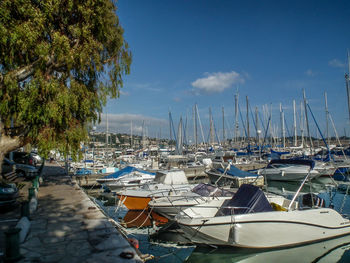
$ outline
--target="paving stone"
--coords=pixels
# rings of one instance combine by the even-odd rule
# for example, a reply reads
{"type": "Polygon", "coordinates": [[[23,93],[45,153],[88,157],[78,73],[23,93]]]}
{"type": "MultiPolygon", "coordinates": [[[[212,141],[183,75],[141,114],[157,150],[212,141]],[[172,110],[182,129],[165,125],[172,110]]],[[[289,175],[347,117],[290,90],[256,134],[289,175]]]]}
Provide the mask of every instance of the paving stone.
{"type": "Polygon", "coordinates": [[[83,241],[72,240],[74,241],[68,242],[67,241],[66,249],[66,253],[71,256],[74,257],[82,256],[86,256],[92,253],[93,248],[91,246],[86,240],[82,242],[83,241]]]}
{"type": "Polygon", "coordinates": [[[37,248],[42,246],[42,242],[41,241],[37,236],[33,236],[32,238],[27,238],[27,240],[20,246],[24,248],[25,248],[29,250],[33,250],[37,249],[37,248]]]}
{"type": "Polygon", "coordinates": [[[42,258],[42,262],[46,262],[51,263],[55,262],[59,262],[66,256],[63,254],[53,253],[49,255],[44,255],[42,258]]]}
{"type": "Polygon", "coordinates": [[[82,221],[86,224],[85,227],[86,229],[91,230],[107,228],[111,226],[109,221],[106,218],[102,219],[86,219],[82,221]]]}
{"type": "Polygon", "coordinates": [[[73,233],[75,232],[70,233],[67,235],[66,236],[66,240],[88,240],[88,232],[86,231],[76,231],[78,232],[73,233]]]}
{"type": "Polygon", "coordinates": [[[103,237],[107,237],[112,234],[119,234],[117,230],[113,227],[112,226],[107,228],[101,229],[96,229],[88,231],[87,230],[89,239],[94,239],[103,237]]]}
{"type": "Polygon", "coordinates": [[[83,217],[86,219],[104,219],[105,217],[105,215],[98,210],[96,211],[91,211],[90,213],[90,211],[83,214],[83,217]]]}

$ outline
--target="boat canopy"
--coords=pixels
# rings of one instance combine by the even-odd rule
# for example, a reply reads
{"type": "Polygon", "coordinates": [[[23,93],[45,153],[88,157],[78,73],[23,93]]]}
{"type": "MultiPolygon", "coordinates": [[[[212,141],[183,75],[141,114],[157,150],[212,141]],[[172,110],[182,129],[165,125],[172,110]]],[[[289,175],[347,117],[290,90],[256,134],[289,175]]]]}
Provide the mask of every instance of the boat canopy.
{"type": "Polygon", "coordinates": [[[228,196],[226,197],[232,196],[235,194],[231,192],[226,190],[221,189],[212,185],[208,184],[200,183],[202,184],[199,184],[195,187],[192,190],[192,192],[199,194],[199,195],[208,197],[211,196],[228,196]]]}
{"type": "Polygon", "coordinates": [[[148,172],[131,166],[128,166],[116,172],[109,175],[103,177],[103,179],[112,179],[117,178],[122,176],[136,171],[142,173],[151,175],[155,175],[155,173],[148,172]]]}
{"type": "Polygon", "coordinates": [[[247,184],[242,184],[236,193],[233,198],[224,203],[222,207],[217,214],[217,216],[223,216],[235,214],[242,214],[264,212],[268,212],[273,211],[273,209],[266,197],[263,191],[258,187],[253,185],[247,184]]]}
{"type": "Polygon", "coordinates": [[[166,171],[157,171],[154,181],[158,183],[161,183],[170,185],[175,184],[188,184],[188,181],[184,171],[180,170],[168,170],[166,171]]]}
{"type": "Polygon", "coordinates": [[[271,167],[271,165],[276,164],[296,165],[305,165],[310,166],[311,169],[313,169],[315,165],[315,162],[313,160],[301,159],[277,159],[275,160],[271,160],[268,165],[267,167],[271,167]]]}
{"type": "MultiPolygon", "coordinates": [[[[231,163],[230,167],[231,168],[227,170],[226,173],[228,175],[235,176],[243,178],[248,177],[256,177],[260,175],[255,174],[245,171],[239,169],[233,165],[231,163]]],[[[218,168],[217,170],[222,173],[224,173],[225,171],[223,168],[218,168]]]]}

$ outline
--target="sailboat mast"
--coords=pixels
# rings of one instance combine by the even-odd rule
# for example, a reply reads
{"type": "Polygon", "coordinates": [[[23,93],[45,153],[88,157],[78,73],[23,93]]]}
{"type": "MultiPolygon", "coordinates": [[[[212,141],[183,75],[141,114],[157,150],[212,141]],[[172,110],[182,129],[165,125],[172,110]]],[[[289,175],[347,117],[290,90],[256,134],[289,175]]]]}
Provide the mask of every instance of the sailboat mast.
{"type": "Polygon", "coordinates": [[[171,113],[169,109],[169,126],[170,138],[170,142],[172,139],[172,132],[171,117],[171,113]]]}
{"type": "Polygon", "coordinates": [[[303,108],[303,104],[301,101],[300,106],[300,125],[301,139],[301,143],[302,147],[305,147],[304,132],[304,126],[305,124],[304,119],[303,108]]]}
{"type": "Polygon", "coordinates": [[[224,111],[224,107],[222,107],[222,126],[223,124],[222,128],[223,130],[222,145],[226,144],[225,143],[225,124],[224,111]]]}
{"type": "Polygon", "coordinates": [[[286,147],[286,143],[285,124],[284,112],[282,108],[282,104],[281,107],[281,111],[282,127],[282,132],[283,144],[283,148],[285,148],[286,147]]]}
{"type": "Polygon", "coordinates": [[[197,133],[198,135],[197,128],[198,130],[197,125],[197,106],[195,103],[194,110],[194,132],[195,148],[197,152],[198,138],[197,133]]]}
{"type": "Polygon", "coordinates": [[[108,127],[109,129],[108,124],[108,113],[106,110],[106,148],[108,148],[108,127]]]}
{"type": "Polygon", "coordinates": [[[294,134],[294,145],[296,148],[297,144],[297,127],[296,122],[297,124],[296,119],[296,103],[294,99],[293,101],[293,118],[294,134]]]}
{"type": "Polygon", "coordinates": [[[183,134],[182,115],[180,118],[178,129],[177,136],[176,153],[177,154],[178,154],[182,155],[183,151],[183,136],[182,132],[183,134]]]}
{"type": "Polygon", "coordinates": [[[304,106],[304,111],[306,123],[306,125],[308,136],[309,137],[311,150],[312,150],[313,146],[313,144],[310,132],[308,119],[307,108],[307,102],[305,93],[305,89],[303,90],[304,106]]]}
{"type": "Polygon", "coordinates": [[[260,133],[261,131],[259,129],[258,114],[258,107],[255,107],[255,123],[256,123],[255,125],[256,129],[257,143],[259,146],[260,142],[260,133]]]}
{"type": "Polygon", "coordinates": [[[246,96],[246,100],[247,114],[246,118],[247,124],[247,140],[249,146],[250,136],[249,121],[249,105],[248,96],[246,96]]]}
{"type": "Polygon", "coordinates": [[[325,91],[324,95],[325,99],[325,106],[326,122],[326,138],[328,145],[330,144],[329,133],[329,121],[328,123],[329,117],[328,105],[327,100],[327,94],[325,91]]]}
{"type": "Polygon", "coordinates": [[[131,130],[130,142],[130,146],[132,149],[133,145],[133,129],[132,120],[130,125],[131,125],[130,131],[131,130]]]}
{"type": "Polygon", "coordinates": [[[349,124],[350,122],[350,89],[349,91],[350,87],[350,76],[349,78],[350,70],[350,64],[349,51],[347,51],[348,67],[348,73],[345,73],[346,90],[347,92],[348,109],[349,119],[349,124]]]}
{"type": "MultiPolygon", "coordinates": [[[[282,109],[282,105],[280,102],[280,116],[281,130],[281,137],[280,137],[283,142],[283,136],[284,138],[283,133],[283,116],[282,109]]],[[[283,146],[284,148],[284,143],[283,146]]]]}
{"type": "Polygon", "coordinates": [[[235,135],[234,133],[235,140],[233,141],[237,142],[238,140],[238,127],[239,129],[238,124],[238,91],[237,94],[236,93],[234,97],[235,101],[235,135]]]}
{"type": "Polygon", "coordinates": [[[214,137],[213,122],[211,108],[210,106],[209,108],[209,113],[210,129],[210,135],[209,139],[210,137],[209,144],[212,145],[213,145],[214,141],[214,137]]]}

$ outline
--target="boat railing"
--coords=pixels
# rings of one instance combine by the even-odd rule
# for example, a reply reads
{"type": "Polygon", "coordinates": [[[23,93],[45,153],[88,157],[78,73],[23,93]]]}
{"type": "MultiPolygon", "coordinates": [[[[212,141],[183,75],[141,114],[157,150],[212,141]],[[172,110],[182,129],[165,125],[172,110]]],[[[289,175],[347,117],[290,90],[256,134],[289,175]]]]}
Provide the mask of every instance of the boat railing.
{"type": "Polygon", "coordinates": [[[181,201],[185,201],[189,202],[190,201],[194,201],[198,204],[203,203],[198,201],[200,200],[205,201],[207,200],[202,196],[198,195],[199,196],[178,196],[178,198],[174,199],[170,198],[173,196],[167,196],[167,199],[169,203],[173,206],[175,206],[174,203],[175,202],[181,201]]]}
{"type": "Polygon", "coordinates": [[[188,202],[191,201],[193,201],[197,203],[198,204],[202,204],[204,202],[208,201],[209,199],[214,200],[220,200],[219,197],[221,196],[203,196],[197,195],[199,196],[181,196],[178,198],[174,200],[171,199],[169,195],[167,198],[168,200],[171,205],[176,206],[172,203],[184,200],[188,202]]]}
{"type": "Polygon", "coordinates": [[[164,197],[177,195],[175,194],[179,193],[190,190],[189,189],[188,186],[183,186],[185,187],[180,187],[176,188],[172,187],[168,189],[160,189],[150,190],[154,193],[151,193],[147,196],[150,197],[154,197],[152,196],[161,194],[164,197]]]}
{"type": "Polygon", "coordinates": [[[200,205],[202,206],[198,206],[185,209],[181,211],[181,215],[185,217],[192,218],[197,217],[194,215],[203,215],[196,212],[198,211],[195,210],[202,209],[216,209],[217,211],[216,213],[209,216],[210,217],[215,216],[213,217],[228,216],[250,213],[255,213],[254,209],[250,207],[246,207],[228,206],[219,206],[221,207],[215,206],[204,206],[200,205]],[[240,212],[236,212],[238,211],[242,211],[243,209],[244,213],[240,212]]]}

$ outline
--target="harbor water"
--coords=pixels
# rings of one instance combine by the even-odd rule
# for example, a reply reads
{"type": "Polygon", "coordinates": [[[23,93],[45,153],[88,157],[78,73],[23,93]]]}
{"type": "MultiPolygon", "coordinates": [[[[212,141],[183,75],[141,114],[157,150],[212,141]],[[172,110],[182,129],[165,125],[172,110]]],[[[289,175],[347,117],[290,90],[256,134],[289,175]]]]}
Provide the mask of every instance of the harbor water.
{"type": "MultiPolygon", "coordinates": [[[[104,206],[103,202],[97,201],[106,213],[113,219],[121,224],[121,230],[130,238],[138,240],[139,246],[139,250],[144,254],[148,254],[153,255],[153,259],[146,262],[164,262],[168,263],[189,262],[282,262],[350,262],[350,235],[306,245],[282,249],[264,250],[256,250],[228,247],[223,248],[212,246],[196,246],[191,244],[164,218],[150,211],[129,211],[124,207],[120,207],[116,204],[111,206],[104,206]]],[[[334,181],[328,178],[322,178],[310,183],[306,183],[300,193],[307,193],[311,192],[316,193],[325,200],[327,208],[330,205],[342,214],[350,216],[350,185],[344,184],[337,186],[334,185],[334,181]]],[[[300,186],[300,183],[269,181],[267,190],[270,192],[283,195],[291,199],[300,186]]]]}

